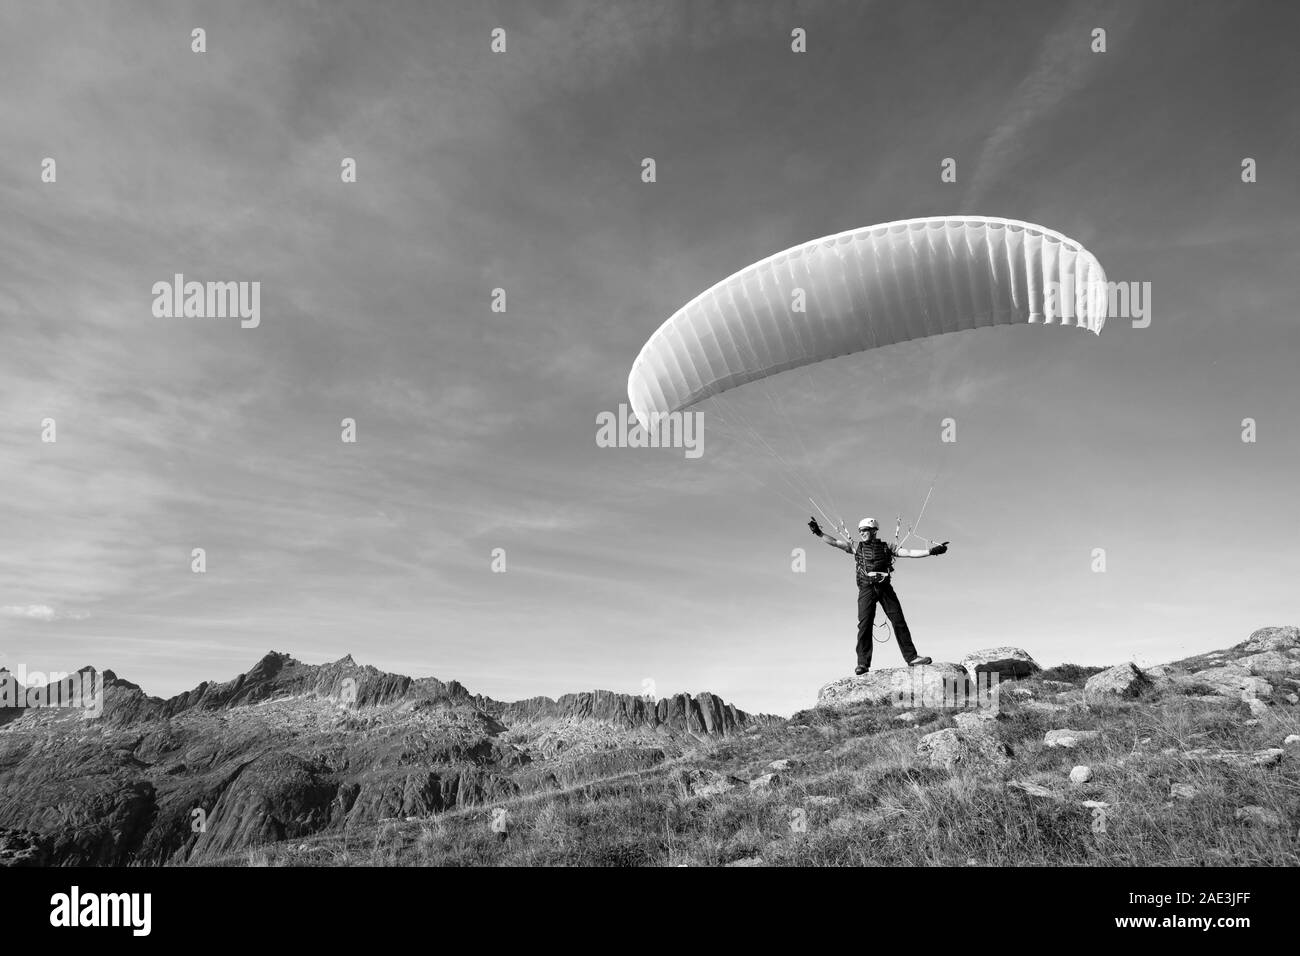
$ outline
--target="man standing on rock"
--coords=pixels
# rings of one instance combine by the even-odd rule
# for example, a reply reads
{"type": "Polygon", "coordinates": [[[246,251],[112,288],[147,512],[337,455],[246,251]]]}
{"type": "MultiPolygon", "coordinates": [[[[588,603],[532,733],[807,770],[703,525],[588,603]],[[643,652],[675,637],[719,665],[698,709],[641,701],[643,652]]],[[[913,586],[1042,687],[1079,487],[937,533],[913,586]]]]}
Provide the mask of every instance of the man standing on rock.
{"type": "Polygon", "coordinates": [[[877,538],[879,526],[876,518],[864,518],[859,524],[860,540],[856,546],[824,533],[814,517],[808,522],[812,532],[827,543],[855,556],[858,589],[858,626],[856,675],[866,674],[870,669],[873,646],[873,627],[877,602],[881,605],[888,619],[893,625],[900,650],[909,666],[931,664],[932,658],[918,656],[898,598],[890,582],[895,558],[915,558],[944,554],[947,550],[948,541],[927,549],[900,549],[877,538]]]}

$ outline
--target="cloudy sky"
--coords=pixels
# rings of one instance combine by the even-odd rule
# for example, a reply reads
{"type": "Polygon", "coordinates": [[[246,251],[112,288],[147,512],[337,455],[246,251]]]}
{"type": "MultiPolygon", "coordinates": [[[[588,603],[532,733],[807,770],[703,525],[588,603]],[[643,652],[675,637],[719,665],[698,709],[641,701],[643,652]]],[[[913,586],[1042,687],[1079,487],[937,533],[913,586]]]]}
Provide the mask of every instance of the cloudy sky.
{"type": "MultiPolygon", "coordinates": [[[[1294,50],[1300,7],[1283,3],[642,3],[131,3],[111,1],[0,7],[0,637],[0,665],[42,670],[106,667],[162,696],[243,671],[271,648],[317,663],[349,654],[387,670],[452,679],[503,700],[591,689],[717,692],[744,709],[790,714],[852,668],[856,597],[850,559],[812,540],[773,455],[705,429],[705,452],[597,447],[595,416],[624,402],[629,365],[654,328],[694,295],[748,263],[814,237],[887,220],[960,213],[1040,222],[1086,244],[1115,280],[1152,283],[1151,327],[1113,318],[1100,337],[1045,327],[956,336],[837,362],[823,374],[769,381],[789,419],[748,408],[759,427],[798,441],[797,471],[824,485],[846,516],[914,514],[933,483],[921,533],[954,542],[948,556],[905,564],[896,582],[921,652],[945,661],[993,644],[1023,645],[1042,663],[1151,663],[1234,643],[1259,626],[1297,622],[1297,385],[1300,107],[1294,50]],[[151,286],[173,277],[261,282],[261,325],[153,316],[151,286]],[[957,418],[958,443],[940,447],[938,421],[957,418]],[[792,28],[807,29],[808,53],[789,52],[792,28]],[[1241,183],[1242,158],[1258,160],[1258,183],[1241,183]],[[943,158],[957,159],[958,182],[939,181],[943,158]],[[358,161],[357,183],[339,181],[344,157],[358,161]],[[207,30],[207,53],[190,52],[193,28],[207,30]],[[656,159],[658,182],[641,182],[642,158],[656,159]],[[207,573],[191,572],[191,549],[206,549],[207,573]],[[1093,29],[1107,30],[1107,53],[1089,51],[1093,29]],[[357,443],[340,441],[342,419],[357,420],[357,443]],[[493,28],[506,29],[507,52],[489,51],[493,28]],[[44,158],[57,161],[57,183],[40,182],[44,158]],[[1258,442],[1240,440],[1245,417],[1258,421],[1258,442]],[[805,574],[790,568],[797,547],[809,549],[805,574]],[[490,311],[496,287],[507,290],[507,312],[490,311]],[[57,443],[41,442],[43,420],[56,421],[57,443]]],[[[880,645],[876,666],[899,664],[897,648],[880,645]]]]}

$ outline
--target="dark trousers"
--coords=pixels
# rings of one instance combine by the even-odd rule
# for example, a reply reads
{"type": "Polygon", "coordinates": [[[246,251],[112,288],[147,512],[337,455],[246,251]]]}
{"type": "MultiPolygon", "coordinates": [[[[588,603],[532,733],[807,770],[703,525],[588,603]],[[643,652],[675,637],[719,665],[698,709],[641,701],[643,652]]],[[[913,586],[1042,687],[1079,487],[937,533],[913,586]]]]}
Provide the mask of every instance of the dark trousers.
{"type": "Polygon", "coordinates": [[[857,658],[859,666],[870,667],[873,648],[873,629],[877,603],[881,606],[894,629],[899,647],[905,661],[911,661],[917,654],[897,595],[890,580],[881,583],[859,587],[857,658]]]}

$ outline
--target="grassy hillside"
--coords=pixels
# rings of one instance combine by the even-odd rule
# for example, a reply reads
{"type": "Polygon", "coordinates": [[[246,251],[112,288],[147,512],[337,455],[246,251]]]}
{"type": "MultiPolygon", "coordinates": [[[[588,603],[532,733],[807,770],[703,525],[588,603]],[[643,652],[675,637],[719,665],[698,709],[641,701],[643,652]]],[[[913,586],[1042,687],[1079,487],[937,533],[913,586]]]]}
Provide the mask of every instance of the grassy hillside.
{"type": "MultiPolygon", "coordinates": [[[[564,789],[419,819],[393,820],[303,842],[274,844],[222,861],[226,865],[552,865],[623,866],[652,865],[1300,865],[1300,747],[1290,744],[1266,766],[1216,761],[1218,751],[1250,752],[1283,747],[1284,738],[1300,730],[1300,708],[1282,698],[1260,717],[1244,701],[1208,696],[1192,681],[1166,682],[1142,699],[1087,706],[1080,691],[1091,670],[1066,665],[1016,683],[1001,695],[1000,714],[987,732],[1011,750],[1010,765],[994,773],[932,767],[916,750],[923,735],[954,725],[955,712],[862,705],[841,711],[805,711],[783,722],[705,744],[693,753],[653,768],[564,789]],[[1100,731],[1072,748],[1047,746],[1044,734],[1058,728],[1100,731]],[[1091,781],[1072,784],[1069,772],[1078,765],[1091,768],[1091,781]],[[790,762],[764,781],[774,760],[790,762]]],[[[1206,662],[1192,659],[1181,670],[1189,673],[1206,662]]]]}

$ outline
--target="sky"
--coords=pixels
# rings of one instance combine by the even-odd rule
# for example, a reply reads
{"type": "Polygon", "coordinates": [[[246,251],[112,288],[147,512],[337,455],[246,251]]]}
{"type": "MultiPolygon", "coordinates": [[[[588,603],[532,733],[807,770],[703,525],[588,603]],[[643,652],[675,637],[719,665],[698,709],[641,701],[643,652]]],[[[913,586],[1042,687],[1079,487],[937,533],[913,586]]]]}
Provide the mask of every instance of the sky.
{"type": "MultiPolygon", "coordinates": [[[[930,491],[920,534],[953,542],[947,555],[902,564],[895,582],[921,653],[953,662],[978,647],[1020,645],[1043,664],[1151,664],[1237,643],[1259,626],[1295,624],[1300,323],[1292,294],[1300,261],[1300,72],[1292,48],[1300,6],[1281,2],[907,2],[151,3],[110,1],[0,6],[0,595],[0,666],[43,672],[106,667],[161,697],[244,671],[271,649],[314,664],[344,657],[508,700],[599,688],[635,694],[713,691],[746,711],[791,714],[852,668],[857,612],[851,558],[813,540],[787,481],[807,480],[829,493],[846,519],[913,520],[930,491]],[[729,393],[782,455],[731,438],[705,414],[704,453],[598,446],[596,417],[626,402],[627,374],[644,341],[683,303],[744,265],[819,236],[897,219],[971,214],[1039,222],[1085,244],[1114,280],[1151,283],[1151,325],[1113,317],[1100,335],[1038,326],[949,336],[849,357],[729,393]],[[179,273],[192,280],[261,282],[261,322],[154,316],[152,286],[179,273]],[[943,418],[957,421],[957,443],[938,442],[943,418]],[[806,30],[807,53],[790,51],[792,29],[806,30]],[[1257,182],[1241,182],[1243,157],[1257,161],[1257,182]],[[956,159],[957,182],[940,181],[943,159],[956,159]],[[207,52],[191,52],[193,29],[206,30],[207,52]],[[1256,420],[1256,442],[1242,442],[1242,419],[1256,420]],[[356,442],[341,441],[343,419],[356,420],[356,442]]],[[[900,665],[897,647],[878,644],[875,667],[900,665]]]]}

